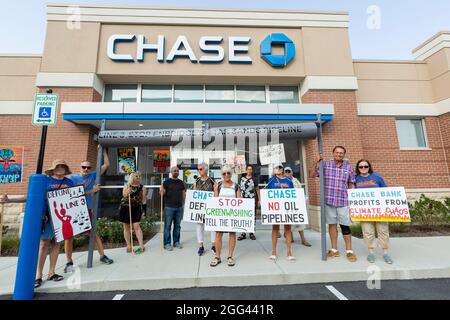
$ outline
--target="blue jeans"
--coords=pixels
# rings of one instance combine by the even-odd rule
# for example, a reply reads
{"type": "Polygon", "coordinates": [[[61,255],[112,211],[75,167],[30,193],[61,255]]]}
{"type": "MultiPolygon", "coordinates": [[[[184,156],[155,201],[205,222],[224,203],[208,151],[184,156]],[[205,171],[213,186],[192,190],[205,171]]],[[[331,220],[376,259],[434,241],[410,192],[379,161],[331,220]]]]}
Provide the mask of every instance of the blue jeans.
{"type": "Polygon", "coordinates": [[[181,222],[183,215],[183,207],[178,208],[166,207],[164,209],[164,246],[171,245],[171,235],[172,223],[174,224],[173,231],[173,244],[180,243],[180,236],[181,222]]]}

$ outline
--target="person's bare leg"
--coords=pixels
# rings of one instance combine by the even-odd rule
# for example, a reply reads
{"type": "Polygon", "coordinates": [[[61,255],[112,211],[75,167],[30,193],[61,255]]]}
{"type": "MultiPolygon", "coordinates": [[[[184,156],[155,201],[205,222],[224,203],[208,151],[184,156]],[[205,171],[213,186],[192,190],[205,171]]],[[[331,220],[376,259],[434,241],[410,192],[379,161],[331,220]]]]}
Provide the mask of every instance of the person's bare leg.
{"type": "Polygon", "coordinates": [[[304,233],[304,230],[299,230],[299,236],[300,234],[302,244],[309,247],[310,246],[312,245],[306,240],[304,233]]]}
{"type": "Polygon", "coordinates": [[[236,243],[236,233],[229,233],[229,257],[233,257],[233,255],[236,243]]]}
{"type": "Polygon", "coordinates": [[[65,240],[64,244],[64,248],[67,262],[73,262],[72,258],[73,248],[73,238],[70,239],[66,240],[65,240]]]}
{"type": "Polygon", "coordinates": [[[133,228],[135,232],[139,245],[143,250],[144,248],[143,237],[143,233],[141,228],[140,227],[140,223],[133,223],[133,228]]]}
{"type": "Polygon", "coordinates": [[[105,255],[105,254],[103,245],[101,240],[99,236],[96,233],[96,242],[97,250],[101,258],[102,257],[105,255]]]}
{"type": "Polygon", "coordinates": [[[329,233],[331,241],[332,249],[338,250],[337,249],[337,243],[338,235],[337,224],[329,224],[329,233]]]}
{"type": "Polygon", "coordinates": [[[59,251],[60,247],[58,243],[54,240],[51,241],[50,261],[50,265],[48,277],[54,276],[55,272],[57,261],[59,255],[59,251]]]}
{"type": "Polygon", "coordinates": [[[287,257],[292,256],[291,248],[292,238],[291,225],[284,225],[284,232],[286,236],[287,252],[287,257]]]}
{"type": "Polygon", "coordinates": [[[124,238],[126,242],[127,248],[131,249],[131,242],[130,236],[131,238],[130,231],[130,225],[125,223],[123,224],[124,230],[124,238]]]}
{"type": "Polygon", "coordinates": [[[221,256],[222,243],[223,233],[221,232],[216,232],[215,245],[216,257],[220,258],[221,256]]]}
{"type": "Polygon", "coordinates": [[[351,234],[347,235],[343,235],[343,237],[345,242],[346,250],[349,251],[351,250],[352,252],[352,247],[351,234]]]}
{"type": "Polygon", "coordinates": [[[41,240],[40,243],[39,255],[38,262],[37,279],[42,279],[43,275],[43,270],[45,263],[47,255],[47,250],[50,243],[50,241],[48,240],[41,240]]]}
{"type": "Polygon", "coordinates": [[[276,251],[277,247],[277,243],[279,231],[279,225],[273,225],[272,228],[272,255],[276,256],[277,255],[276,251]]]}

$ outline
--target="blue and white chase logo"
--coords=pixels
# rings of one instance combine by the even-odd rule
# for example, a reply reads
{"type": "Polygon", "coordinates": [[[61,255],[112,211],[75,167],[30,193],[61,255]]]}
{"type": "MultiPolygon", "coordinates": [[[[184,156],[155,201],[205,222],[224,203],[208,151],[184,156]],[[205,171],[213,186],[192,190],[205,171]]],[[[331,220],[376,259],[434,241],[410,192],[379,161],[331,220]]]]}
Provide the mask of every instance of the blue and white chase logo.
{"type": "MultiPolygon", "coordinates": [[[[111,60],[119,62],[144,62],[145,52],[155,52],[157,61],[161,63],[165,62],[172,63],[178,58],[187,58],[193,63],[222,63],[225,59],[225,50],[222,46],[224,40],[228,42],[227,59],[229,63],[236,64],[252,64],[252,58],[248,55],[251,38],[243,36],[230,36],[225,40],[223,36],[204,36],[199,39],[198,46],[203,54],[198,58],[194,52],[191,45],[186,36],[182,35],[178,36],[166,56],[165,54],[166,46],[165,35],[157,35],[157,41],[153,43],[149,43],[144,35],[124,34],[114,34],[108,39],[107,54],[111,60]],[[137,39],[136,54],[136,59],[129,53],[116,53],[116,46],[118,43],[129,42],[135,42],[137,39]]],[[[295,55],[295,46],[291,39],[282,33],[273,33],[265,38],[260,46],[262,58],[273,67],[283,67],[288,65],[295,55]],[[272,55],[272,45],[284,45],[284,55],[272,55]]]]}

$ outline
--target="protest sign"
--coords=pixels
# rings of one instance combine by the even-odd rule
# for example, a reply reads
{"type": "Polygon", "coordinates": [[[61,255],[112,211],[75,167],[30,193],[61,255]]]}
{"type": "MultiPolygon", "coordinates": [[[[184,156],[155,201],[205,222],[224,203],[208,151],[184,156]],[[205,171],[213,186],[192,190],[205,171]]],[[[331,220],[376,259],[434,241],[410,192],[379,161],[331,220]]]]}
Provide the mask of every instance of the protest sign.
{"type": "Polygon", "coordinates": [[[406,193],[403,187],[390,187],[388,188],[370,188],[352,189],[348,190],[349,210],[353,221],[393,222],[411,222],[410,217],[406,193]]]}
{"type": "Polygon", "coordinates": [[[84,193],[85,193],[83,186],[77,186],[75,187],[59,189],[47,192],[47,198],[56,239],[57,242],[70,239],[79,234],[87,231],[91,229],[91,223],[84,193]]]}
{"type": "Polygon", "coordinates": [[[118,152],[117,159],[117,170],[119,174],[128,174],[128,175],[134,172],[136,172],[137,163],[136,158],[136,149],[134,148],[118,148],[117,151],[118,152]]]}
{"type": "Polygon", "coordinates": [[[212,197],[207,200],[205,219],[205,230],[208,231],[235,232],[248,232],[253,233],[254,231],[255,199],[236,198],[212,197]]]}
{"type": "Polygon", "coordinates": [[[293,225],[308,224],[308,217],[304,189],[300,188],[294,189],[291,188],[287,189],[260,189],[261,199],[261,220],[263,225],[285,225],[283,224],[293,225]]]}
{"type": "Polygon", "coordinates": [[[205,213],[206,209],[206,205],[207,199],[212,198],[215,193],[207,191],[191,190],[186,190],[186,196],[183,217],[183,221],[189,222],[202,223],[204,222],[205,213]]]}
{"type": "Polygon", "coordinates": [[[282,163],[286,161],[284,149],[284,144],[282,143],[280,144],[276,144],[272,145],[262,146],[259,149],[259,153],[260,161],[261,165],[266,165],[282,163]]]}
{"type": "Polygon", "coordinates": [[[245,157],[244,155],[240,155],[234,157],[222,158],[222,166],[228,166],[232,169],[234,174],[238,175],[246,172],[246,162],[245,157]]]}
{"type": "Polygon", "coordinates": [[[20,146],[0,146],[0,184],[17,183],[21,183],[23,174],[23,154],[24,148],[20,146]]]}
{"type": "Polygon", "coordinates": [[[155,173],[165,173],[170,166],[170,150],[154,150],[153,153],[153,168],[155,173]]]}

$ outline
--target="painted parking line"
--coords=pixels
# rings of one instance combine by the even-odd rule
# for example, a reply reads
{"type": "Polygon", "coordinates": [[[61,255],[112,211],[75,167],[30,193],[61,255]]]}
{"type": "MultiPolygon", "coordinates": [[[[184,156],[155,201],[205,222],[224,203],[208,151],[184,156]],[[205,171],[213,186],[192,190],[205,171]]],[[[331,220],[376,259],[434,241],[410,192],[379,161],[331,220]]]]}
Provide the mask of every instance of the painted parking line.
{"type": "Polygon", "coordinates": [[[124,294],[117,294],[117,296],[116,294],[112,300],[121,300],[124,296],[124,294]]]}
{"type": "Polygon", "coordinates": [[[326,288],[330,291],[340,300],[348,300],[348,298],[346,297],[333,286],[326,286],[326,288]]]}

